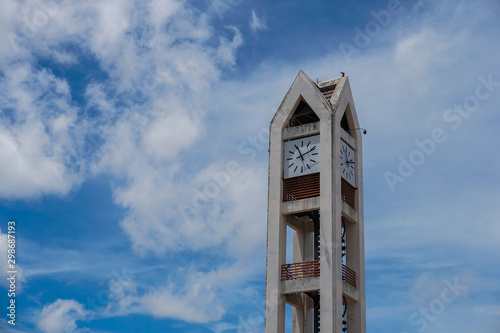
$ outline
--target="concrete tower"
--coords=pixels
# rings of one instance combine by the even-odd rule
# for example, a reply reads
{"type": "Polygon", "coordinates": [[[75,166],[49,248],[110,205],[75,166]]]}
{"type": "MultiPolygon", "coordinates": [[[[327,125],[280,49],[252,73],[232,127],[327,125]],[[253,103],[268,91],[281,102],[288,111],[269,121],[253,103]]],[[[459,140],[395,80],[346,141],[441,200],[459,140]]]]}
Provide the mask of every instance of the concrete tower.
{"type": "Polygon", "coordinates": [[[265,333],[285,333],[285,304],[292,305],[292,329],[294,333],[331,332],[365,333],[364,219],[363,214],[362,131],[359,126],[348,78],[342,77],[319,83],[314,82],[301,70],[270,123],[270,152],[269,175],[265,333]],[[293,253],[287,254],[287,228],[293,229],[293,253]]]}

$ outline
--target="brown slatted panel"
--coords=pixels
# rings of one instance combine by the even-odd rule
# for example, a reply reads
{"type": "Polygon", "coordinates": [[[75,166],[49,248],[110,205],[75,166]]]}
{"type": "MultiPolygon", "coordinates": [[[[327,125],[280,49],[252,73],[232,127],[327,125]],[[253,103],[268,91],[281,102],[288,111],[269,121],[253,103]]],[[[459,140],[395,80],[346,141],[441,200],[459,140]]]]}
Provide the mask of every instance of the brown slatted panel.
{"type": "Polygon", "coordinates": [[[287,264],[282,265],[281,270],[281,280],[289,280],[309,277],[313,277],[320,276],[320,264],[319,260],[314,260],[312,261],[308,261],[295,263],[287,264]]]}
{"type": "MultiPolygon", "coordinates": [[[[320,259],[317,260],[285,264],[281,266],[281,280],[290,280],[303,278],[314,277],[320,276],[320,259]]],[[[342,280],[345,281],[355,287],[356,287],[356,272],[346,266],[347,265],[342,264],[342,280]]]]}
{"type": "Polygon", "coordinates": [[[283,201],[290,201],[307,198],[319,196],[320,194],[320,174],[318,173],[302,176],[292,178],[284,179],[283,184],[283,201]]]}
{"type": "Polygon", "coordinates": [[[341,184],[341,197],[344,202],[354,209],[355,209],[355,188],[344,179],[342,177],[341,184]]]}
{"type": "Polygon", "coordinates": [[[356,272],[344,265],[342,265],[342,277],[343,281],[345,281],[350,284],[354,287],[356,287],[356,272]]]}

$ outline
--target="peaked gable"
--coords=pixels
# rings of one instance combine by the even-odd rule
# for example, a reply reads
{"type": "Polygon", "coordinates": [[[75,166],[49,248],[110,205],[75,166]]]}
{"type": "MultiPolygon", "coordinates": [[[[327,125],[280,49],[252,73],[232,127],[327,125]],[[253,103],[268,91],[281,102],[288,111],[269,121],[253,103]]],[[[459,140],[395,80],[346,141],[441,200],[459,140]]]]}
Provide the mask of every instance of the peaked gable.
{"type": "Polygon", "coordinates": [[[271,127],[282,129],[288,125],[295,112],[300,110],[299,106],[304,107],[304,104],[310,107],[319,120],[327,117],[331,117],[332,113],[331,105],[325,98],[321,92],[317,84],[301,70],[300,70],[294,82],[284,98],[281,104],[271,122],[271,127]]]}
{"type": "Polygon", "coordinates": [[[348,77],[345,76],[322,82],[316,83],[306,74],[301,69],[279,107],[271,122],[271,128],[278,130],[282,130],[283,128],[295,126],[317,121],[328,118],[335,118],[340,124],[341,128],[353,137],[357,137],[357,134],[353,130],[360,127],[358,121],[348,77]]]}

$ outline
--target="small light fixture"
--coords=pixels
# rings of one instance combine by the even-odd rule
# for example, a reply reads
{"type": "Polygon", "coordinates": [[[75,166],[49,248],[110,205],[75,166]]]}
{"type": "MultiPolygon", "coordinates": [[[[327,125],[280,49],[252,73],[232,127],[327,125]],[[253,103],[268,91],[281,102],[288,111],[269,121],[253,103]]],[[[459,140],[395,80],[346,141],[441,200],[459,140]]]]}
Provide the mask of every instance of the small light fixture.
{"type": "Polygon", "coordinates": [[[353,128],[355,129],[351,129],[347,132],[349,132],[360,129],[360,131],[361,129],[364,135],[368,134],[367,133],[367,130],[363,128],[353,128]]]}

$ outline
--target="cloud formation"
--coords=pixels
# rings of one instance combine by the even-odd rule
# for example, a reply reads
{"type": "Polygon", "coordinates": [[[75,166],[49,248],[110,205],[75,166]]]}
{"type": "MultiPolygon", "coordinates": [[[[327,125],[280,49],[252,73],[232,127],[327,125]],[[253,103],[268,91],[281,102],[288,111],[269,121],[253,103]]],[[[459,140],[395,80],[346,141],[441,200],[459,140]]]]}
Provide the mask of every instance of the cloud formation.
{"type": "Polygon", "coordinates": [[[59,299],[45,306],[42,311],[37,325],[40,330],[45,333],[66,333],[83,332],[78,327],[76,323],[78,320],[82,320],[87,316],[84,307],[79,303],[73,300],[65,300],[59,299]]]}
{"type": "MultiPolygon", "coordinates": [[[[171,158],[194,142],[203,132],[201,109],[192,103],[194,94],[219,79],[221,68],[234,65],[236,52],[244,40],[237,27],[230,28],[231,37],[214,35],[205,15],[179,1],[124,2],[119,5],[111,1],[88,1],[79,2],[66,1],[43,4],[36,1],[17,2],[7,1],[3,3],[4,27],[10,37],[2,40],[6,50],[0,60],[3,113],[0,124],[0,143],[5,153],[0,158],[0,164],[3,170],[1,196],[9,198],[22,198],[48,193],[64,194],[87,178],[88,164],[100,157],[99,149],[105,141],[110,143],[128,126],[137,121],[145,127],[139,131],[133,126],[137,140],[141,141],[147,154],[159,159],[171,158]],[[83,98],[78,97],[75,83],[70,76],[60,77],[54,71],[35,64],[45,58],[64,71],[84,60],[105,80],[97,83],[91,76],[79,79],[78,85],[85,87],[83,98]],[[176,144],[165,144],[175,138],[176,144]],[[24,20],[11,20],[16,16],[24,20]]],[[[117,159],[106,155],[107,159],[117,159]]]]}
{"type": "Polygon", "coordinates": [[[263,30],[267,29],[267,27],[264,20],[263,19],[258,17],[255,11],[256,10],[252,10],[249,24],[250,29],[255,33],[261,30],[263,30]]]}

